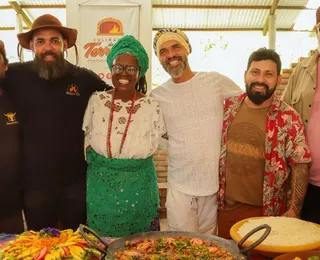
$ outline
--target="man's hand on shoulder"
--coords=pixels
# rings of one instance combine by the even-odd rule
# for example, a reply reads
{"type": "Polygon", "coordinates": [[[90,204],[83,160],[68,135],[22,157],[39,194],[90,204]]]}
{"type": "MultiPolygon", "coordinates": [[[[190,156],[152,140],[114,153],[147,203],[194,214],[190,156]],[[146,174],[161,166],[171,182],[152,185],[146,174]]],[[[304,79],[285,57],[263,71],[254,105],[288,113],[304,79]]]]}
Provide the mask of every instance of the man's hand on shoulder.
{"type": "Polygon", "coordinates": [[[101,79],[100,80],[98,84],[96,84],[96,89],[94,90],[99,91],[107,91],[113,89],[113,87],[109,85],[104,81],[101,79]]]}
{"type": "Polygon", "coordinates": [[[97,75],[94,71],[86,69],[87,68],[81,68],[81,69],[86,71],[88,74],[86,75],[90,75],[87,77],[90,78],[90,83],[91,85],[94,89],[94,91],[106,91],[112,89],[113,89],[113,87],[109,85],[97,75]]]}

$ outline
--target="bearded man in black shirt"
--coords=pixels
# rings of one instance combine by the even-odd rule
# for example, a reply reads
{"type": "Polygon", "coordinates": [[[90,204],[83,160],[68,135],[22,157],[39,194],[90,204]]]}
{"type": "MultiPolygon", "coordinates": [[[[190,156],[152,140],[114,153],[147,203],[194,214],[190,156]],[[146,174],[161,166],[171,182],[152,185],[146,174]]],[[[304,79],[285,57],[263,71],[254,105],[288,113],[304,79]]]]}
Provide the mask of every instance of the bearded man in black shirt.
{"type": "Polygon", "coordinates": [[[19,119],[15,108],[11,100],[1,88],[1,84],[8,66],[8,62],[4,45],[2,41],[0,41],[0,203],[1,207],[0,212],[0,232],[11,233],[20,233],[23,231],[22,208],[22,201],[20,185],[20,172],[21,158],[20,154],[21,150],[21,138],[19,124],[19,119]]]}
{"type": "Polygon", "coordinates": [[[3,84],[15,103],[20,116],[23,138],[23,157],[22,182],[24,202],[23,206],[26,217],[28,228],[38,230],[45,227],[71,228],[76,229],[80,223],[86,223],[85,185],[86,163],[84,159],[84,150],[82,126],[84,112],[89,98],[94,91],[98,90],[111,89],[98,76],[91,71],[74,65],[65,60],[64,51],[74,46],[77,38],[77,30],[61,26],[61,22],[54,16],[46,14],[36,19],[33,24],[31,30],[25,33],[18,34],[19,43],[23,48],[31,50],[34,54],[34,60],[30,62],[10,64],[7,74],[3,84]]]}

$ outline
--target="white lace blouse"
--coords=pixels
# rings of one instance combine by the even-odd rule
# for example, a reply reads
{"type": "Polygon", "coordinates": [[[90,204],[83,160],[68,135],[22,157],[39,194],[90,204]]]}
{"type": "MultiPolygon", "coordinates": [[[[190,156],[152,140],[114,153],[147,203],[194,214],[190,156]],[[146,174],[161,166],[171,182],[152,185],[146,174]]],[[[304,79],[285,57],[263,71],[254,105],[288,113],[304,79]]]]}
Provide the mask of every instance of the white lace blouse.
{"type": "MultiPolygon", "coordinates": [[[[129,110],[131,106],[131,100],[125,103],[119,99],[115,100],[115,109],[111,132],[111,150],[113,158],[142,159],[146,158],[152,155],[157,148],[162,135],[166,133],[165,127],[159,103],[151,97],[146,96],[136,100],[133,108],[133,112],[125,141],[120,155],[120,146],[129,116],[129,110]]],[[[83,129],[85,133],[85,150],[89,145],[99,154],[108,157],[107,141],[112,99],[112,95],[104,91],[93,93],[89,100],[87,108],[84,116],[83,129]]]]}

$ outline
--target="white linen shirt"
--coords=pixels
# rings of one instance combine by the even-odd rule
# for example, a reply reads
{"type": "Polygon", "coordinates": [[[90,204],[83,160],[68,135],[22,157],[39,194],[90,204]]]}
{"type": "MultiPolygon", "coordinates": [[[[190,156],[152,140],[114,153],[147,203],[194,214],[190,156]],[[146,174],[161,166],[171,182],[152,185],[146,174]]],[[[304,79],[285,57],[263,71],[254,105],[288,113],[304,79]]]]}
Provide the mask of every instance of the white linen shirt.
{"type": "Polygon", "coordinates": [[[168,181],[175,189],[186,194],[197,196],[207,196],[217,192],[219,183],[219,166],[224,100],[233,96],[238,95],[243,92],[232,80],[216,72],[198,72],[189,81],[181,83],[174,83],[171,79],[166,82],[152,91],[151,96],[158,100],[164,117],[168,138],[168,181]]]}

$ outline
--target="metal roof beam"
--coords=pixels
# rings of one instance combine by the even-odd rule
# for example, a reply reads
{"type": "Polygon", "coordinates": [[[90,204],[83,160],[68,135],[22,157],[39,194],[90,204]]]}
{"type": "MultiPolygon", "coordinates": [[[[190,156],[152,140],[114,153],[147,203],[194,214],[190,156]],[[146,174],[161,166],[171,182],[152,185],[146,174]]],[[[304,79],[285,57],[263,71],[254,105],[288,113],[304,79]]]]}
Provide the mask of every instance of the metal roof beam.
{"type": "Polygon", "coordinates": [[[270,11],[274,9],[274,13],[276,9],[287,10],[317,10],[314,8],[307,8],[304,6],[275,6],[274,4],[276,1],[278,5],[279,0],[274,0],[273,5],[271,6],[264,6],[240,5],[190,5],[168,5],[170,4],[162,5],[154,5],[151,7],[159,9],[158,8],[162,9],[166,8],[171,9],[235,9],[233,10],[241,9],[245,9],[249,10],[254,9],[262,9],[269,10],[270,8],[270,11]]]}
{"type": "Polygon", "coordinates": [[[66,5],[60,4],[62,5],[52,5],[48,4],[40,5],[28,5],[24,4],[19,6],[21,6],[21,8],[30,9],[62,9],[66,8],[66,5]]]}
{"type": "Polygon", "coordinates": [[[277,8],[278,8],[279,0],[274,0],[272,5],[270,9],[270,12],[265,22],[265,24],[263,30],[263,35],[264,37],[267,33],[268,29],[269,17],[270,15],[274,15],[277,8]]]}
{"type": "MultiPolygon", "coordinates": [[[[11,31],[17,29],[14,27],[9,26],[11,27],[0,27],[0,31],[11,31]]],[[[30,29],[27,27],[22,28],[25,30],[30,29]]]]}
{"type": "Polygon", "coordinates": [[[14,10],[15,10],[17,14],[21,14],[22,16],[23,21],[24,21],[28,28],[29,30],[32,26],[32,23],[28,16],[26,14],[21,7],[18,2],[14,1],[9,1],[9,3],[14,10]]]}
{"type": "MultiPolygon", "coordinates": [[[[20,8],[23,9],[62,9],[66,8],[66,5],[36,5],[32,5],[20,4],[20,8]]],[[[4,6],[0,6],[0,10],[9,10],[14,8],[10,5],[6,5],[4,6]]]]}
{"type": "MultiPolygon", "coordinates": [[[[178,28],[184,31],[239,31],[261,31],[261,28],[178,28]]],[[[307,30],[295,30],[288,28],[279,28],[276,30],[284,32],[311,32],[313,31],[307,30]]],[[[10,31],[15,30],[15,27],[10,26],[8,27],[0,27],[0,31],[10,31]]],[[[158,30],[161,28],[158,28],[154,27],[153,30],[158,30]]],[[[27,27],[22,28],[25,30],[30,29],[27,27]]]]}
{"type": "MultiPolygon", "coordinates": [[[[178,29],[182,30],[183,31],[245,31],[261,31],[261,28],[185,28],[179,27],[178,29]]],[[[277,28],[277,31],[288,32],[310,32],[310,30],[295,30],[288,28],[277,28]]],[[[164,27],[153,27],[154,32],[155,31],[160,29],[164,27]]]]}
{"type": "MultiPolygon", "coordinates": [[[[165,4],[167,5],[153,5],[153,8],[164,8],[175,9],[179,8],[186,9],[250,9],[270,9],[273,7],[271,6],[256,6],[246,5],[248,6],[242,5],[189,5],[171,5],[165,4]]],[[[33,5],[29,5],[23,4],[19,6],[23,9],[45,9],[43,8],[50,9],[62,9],[66,8],[66,5],[33,5]]],[[[277,9],[282,10],[317,10],[314,8],[307,8],[304,6],[278,6],[277,9]]],[[[0,6],[0,10],[3,10],[12,9],[12,6],[6,5],[8,6],[0,6]]]]}

